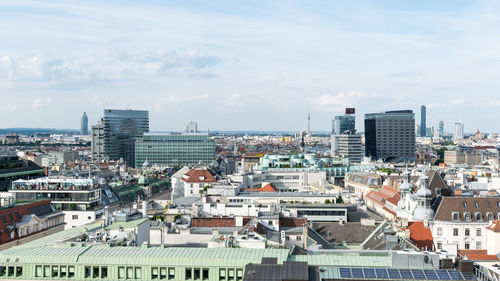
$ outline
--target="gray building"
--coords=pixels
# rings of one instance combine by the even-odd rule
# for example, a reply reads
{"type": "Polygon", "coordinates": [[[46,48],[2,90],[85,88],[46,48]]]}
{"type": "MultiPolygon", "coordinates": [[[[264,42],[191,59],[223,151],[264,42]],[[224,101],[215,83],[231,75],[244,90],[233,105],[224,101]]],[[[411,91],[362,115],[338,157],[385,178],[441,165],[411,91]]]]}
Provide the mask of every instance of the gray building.
{"type": "Polygon", "coordinates": [[[412,110],[400,110],[398,111],[388,111],[384,113],[379,113],[365,114],[365,154],[373,159],[382,159],[386,161],[415,161],[415,117],[412,110]]]}
{"type": "Polygon", "coordinates": [[[84,112],[82,117],[81,120],[81,124],[80,135],[88,135],[88,118],[86,114],[86,112],[84,112]]]}
{"type": "Polygon", "coordinates": [[[356,163],[361,163],[363,157],[362,150],[361,135],[338,135],[338,150],[337,152],[339,156],[343,158],[347,158],[351,164],[356,163]]]}
{"type": "Polygon", "coordinates": [[[355,130],[355,116],[353,115],[346,115],[344,116],[335,116],[335,117],[332,121],[332,134],[338,135],[345,134],[354,134],[355,130]]]}
{"type": "Polygon", "coordinates": [[[91,157],[92,161],[100,162],[100,161],[105,159],[104,146],[104,127],[102,123],[98,124],[91,127],[91,157]]]}
{"type": "Polygon", "coordinates": [[[185,132],[188,133],[198,133],[197,127],[197,123],[194,121],[190,121],[186,126],[185,132]]]}
{"type": "Polygon", "coordinates": [[[421,117],[420,132],[420,136],[422,137],[426,137],[427,135],[426,117],[426,107],[427,106],[423,105],[421,107],[421,117]]]}
{"type": "Polygon", "coordinates": [[[147,159],[150,164],[167,165],[178,164],[187,165],[185,164],[212,163],[215,159],[215,142],[209,139],[208,134],[187,134],[146,134],[141,138],[137,139],[135,145],[135,166],[140,168],[147,159]]]}
{"type": "Polygon", "coordinates": [[[439,137],[443,137],[444,135],[444,123],[445,122],[441,121],[439,123],[439,137]]]}
{"type": "Polygon", "coordinates": [[[121,158],[130,166],[135,166],[135,139],[143,136],[143,134],[149,131],[149,112],[141,110],[123,110],[105,109],[104,112],[103,124],[104,128],[104,149],[106,157],[110,160],[118,160],[121,158]]]}

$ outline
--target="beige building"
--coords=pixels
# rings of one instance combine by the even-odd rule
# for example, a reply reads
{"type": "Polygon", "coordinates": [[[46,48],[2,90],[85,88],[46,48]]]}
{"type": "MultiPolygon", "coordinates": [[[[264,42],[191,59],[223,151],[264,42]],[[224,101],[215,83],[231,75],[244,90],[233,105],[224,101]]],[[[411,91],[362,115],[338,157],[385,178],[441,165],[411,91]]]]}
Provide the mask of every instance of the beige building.
{"type": "Polygon", "coordinates": [[[452,150],[448,151],[444,151],[444,163],[448,165],[457,164],[478,165],[482,163],[482,156],[480,152],[474,151],[465,151],[452,150]]]}

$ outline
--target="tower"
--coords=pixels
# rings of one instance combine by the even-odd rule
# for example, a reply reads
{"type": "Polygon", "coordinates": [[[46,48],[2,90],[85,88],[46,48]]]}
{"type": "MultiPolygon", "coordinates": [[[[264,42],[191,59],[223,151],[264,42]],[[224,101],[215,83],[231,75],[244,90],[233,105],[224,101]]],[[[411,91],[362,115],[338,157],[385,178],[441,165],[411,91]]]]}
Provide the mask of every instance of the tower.
{"type": "Polygon", "coordinates": [[[410,182],[410,173],[406,167],[406,169],[403,173],[403,183],[400,185],[399,190],[400,196],[400,200],[398,203],[398,207],[399,209],[409,211],[409,207],[407,203],[408,197],[409,193],[410,195],[413,187],[410,182]]]}
{"type": "Polygon", "coordinates": [[[307,117],[308,127],[308,134],[310,138],[311,136],[310,121],[310,115],[308,112],[308,119],[307,117]]]}
{"type": "Polygon", "coordinates": [[[82,117],[81,120],[81,124],[80,135],[88,135],[88,118],[86,114],[86,112],[84,112],[82,117]]]}
{"type": "Polygon", "coordinates": [[[416,193],[416,197],[418,201],[418,205],[415,209],[413,219],[417,221],[422,221],[426,220],[428,221],[433,220],[434,215],[434,211],[433,211],[431,206],[432,196],[432,191],[428,188],[429,180],[428,176],[426,175],[426,171],[424,170],[421,180],[420,186],[416,193]]]}
{"type": "Polygon", "coordinates": [[[426,117],[426,107],[425,105],[421,105],[421,114],[420,131],[420,136],[422,137],[426,137],[427,135],[426,117]]]}

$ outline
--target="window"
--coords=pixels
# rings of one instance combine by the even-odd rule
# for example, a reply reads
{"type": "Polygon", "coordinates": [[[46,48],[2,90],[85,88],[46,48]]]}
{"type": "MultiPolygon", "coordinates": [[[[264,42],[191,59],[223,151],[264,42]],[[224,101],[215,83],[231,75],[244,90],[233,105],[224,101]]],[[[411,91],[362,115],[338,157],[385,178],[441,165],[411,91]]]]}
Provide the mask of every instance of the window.
{"type": "Polygon", "coordinates": [[[135,279],[141,279],[142,277],[142,273],[141,275],[142,268],[140,267],[135,267],[135,279]]]}
{"type": "Polygon", "coordinates": [[[75,275],[75,270],[74,266],[68,266],[68,276],[69,278],[73,278],[75,275]]]}
{"type": "Polygon", "coordinates": [[[104,267],[101,267],[101,278],[107,278],[108,274],[108,268],[106,266],[102,266],[104,267]]]}
{"type": "Polygon", "coordinates": [[[125,267],[118,267],[118,278],[121,279],[125,279],[125,267]]]}
{"type": "Polygon", "coordinates": [[[150,270],[152,270],[151,273],[151,278],[154,279],[158,279],[158,274],[159,276],[158,272],[158,268],[156,267],[154,267],[150,270]]]}
{"type": "Polygon", "coordinates": [[[477,208],[479,208],[479,205],[477,201],[474,202],[474,207],[477,208]]]}
{"type": "Polygon", "coordinates": [[[442,235],[442,227],[438,227],[437,229],[437,233],[438,235],[442,235]]]}
{"type": "Polygon", "coordinates": [[[481,213],[477,213],[476,212],[475,217],[477,221],[481,221],[482,219],[482,214],[481,213]]]}
{"type": "Polygon", "coordinates": [[[453,230],[453,234],[454,236],[458,236],[458,228],[454,228],[453,230]]]}
{"type": "Polygon", "coordinates": [[[5,276],[6,272],[6,267],[4,266],[0,266],[0,276],[5,276]]]}
{"type": "Polygon", "coordinates": [[[470,242],[466,241],[465,244],[465,249],[470,249],[470,242]]]}
{"type": "Polygon", "coordinates": [[[467,208],[467,202],[465,201],[463,201],[463,207],[466,208],[467,208]]]}
{"type": "Polygon", "coordinates": [[[21,277],[23,273],[23,267],[21,266],[17,266],[16,269],[16,277],[21,277]]]}
{"type": "Polygon", "coordinates": [[[202,271],[202,279],[204,280],[208,280],[209,278],[209,269],[204,268],[202,271]]]}
{"type": "Polygon", "coordinates": [[[8,269],[8,276],[10,277],[14,276],[15,267],[13,266],[9,266],[8,269]]]}
{"type": "Polygon", "coordinates": [[[234,269],[228,269],[228,280],[230,281],[235,279],[234,269]]]}
{"type": "Polygon", "coordinates": [[[220,281],[222,280],[226,280],[226,270],[224,269],[219,269],[219,279],[220,281]]]}
{"type": "Polygon", "coordinates": [[[485,201],[485,204],[486,208],[490,208],[490,201],[485,201]]]}
{"type": "Polygon", "coordinates": [[[67,274],[67,267],[65,266],[61,266],[60,269],[60,277],[62,278],[66,278],[67,274]]]}
{"type": "Polygon", "coordinates": [[[454,221],[458,221],[459,219],[459,214],[456,212],[455,211],[452,215],[452,220],[454,221]]]}
{"type": "Polygon", "coordinates": [[[98,266],[94,266],[93,269],[93,271],[92,278],[96,279],[94,278],[99,278],[99,268],[98,266]]]}
{"type": "Polygon", "coordinates": [[[476,249],[479,250],[481,249],[481,241],[477,241],[476,244],[476,249]]]}
{"type": "MultiPolygon", "coordinates": [[[[43,269],[41,265],[36,265],[35,270],[35,277],[43,277],[43,269]]],[[[1,274],[0,272],[0,276],[2,276],[1,274]]]]}
{"type": "Polygon", "coordinates": [[[185,279],[188,280],[192,279],[192,269],[190,268],[186,268],[185,271],[185,279]]]}
{"type": "Polygon", "coordinates": [[[237,280],[243,280],[243,270],[241,269],[237,269],[237,280]]]}
{"type": "Polygon", "coordinates": [[[91,267],[89,266],[85,266],[84,273],[84,277],[87,278],[91,278],[91,267]]]}
{"type": "Polygon", "coordinates": [[[471,214],[469,212],[465,212],[464,215],[465,222],[466,221],[471,221],[471,214]]]}
{"type": "Polygon", "coordinates": [[[50,267],[51,266],[48,265],[44,266],[44,277],[50,277],[50,267]]]}
{"type": "Polygon", "coordinates": [[[200,278],[200,270],[199,268],[195,268],[194,271],[194,280],[199,280],[200,278]]]}
{"type": "Polygon", "coordinates": [[[169,280],[173,280],[175,277],[175,268],[169,268],[168,271],[168,278],[169,280]]]}
{"type": "Polygon", "coordinates": [[[469,236],[470,234],[470,230],[471,229],[467,228],[465,230],[465,236],[469,236]]]}
{"type": "Polygon", "coordinates": [[[78,220],[78,215],[72,215],[72,220],[78,220]]]}
{"type": "Polygon", "coordinates": [[[476,236],[481,236],[481,228],[477,228],[476,231],[476,236]]]}
{"type": "Polygon", "coordinates": [[[438,242],[437,245],[437,249],[441,250],[442,248],[442,242],[438,242]]]}
{"type": "Polygon", "coordinates": [[[59,266],[52,266],[52,270],[51,277],[58,277],[59,275],[59,266]]]}

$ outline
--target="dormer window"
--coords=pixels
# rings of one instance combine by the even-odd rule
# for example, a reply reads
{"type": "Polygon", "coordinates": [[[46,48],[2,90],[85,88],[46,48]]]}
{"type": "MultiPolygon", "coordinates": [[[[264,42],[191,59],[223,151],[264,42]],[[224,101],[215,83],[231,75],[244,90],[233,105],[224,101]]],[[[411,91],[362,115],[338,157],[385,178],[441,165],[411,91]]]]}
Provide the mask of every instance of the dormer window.
{"type": "Polygon", "coordinates": [[[494,216],[493,213],[489,212],[487,212],[486,215],[487,220],[490,221],[494,220],[494,216]]]}
{"type": "Polygon", "coordinates": [[[200,176],[199,178],[201,181],[205,180],[205,177],[204,176],[200,176]]]}
{"type": "Polygon", "coordinates": [[[454,221],[458,221],[460,220],[459,215],[459,213],[457,212],[452,212],[452,220],[454,221]]]}
{"type": "Polygon", "coordinates": [[[465,212],[464,215],[465,222],[466,221],[471,221],[471,214],[469,212],[465,212]]]}
{"type": "Polygon", "coordinates": [[[485,201],[485,204],[486,208],[490,208],[490,202],[489,201],[485,201]]]}
{"type": "Polygon", "coordinates": [[[466,208],[467,208],[467,201],[463,201],[463,207],[466,208]]]}
{"type": "Polygon", "coordinates": [[[479,205],[477,201],[474,202],[474,207],[477,208],[479,208],[479,205]]]}
{"type": "Polygon", "coordinates": [[[482,219],[482,214],[480,213],[475,213],[475,217],[476,221],[481,221],[482,219]]]}

